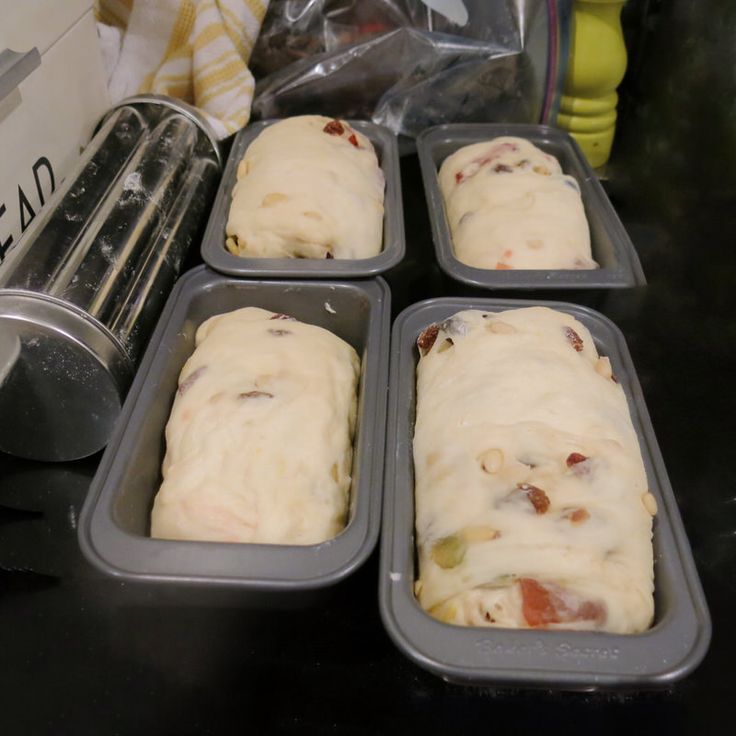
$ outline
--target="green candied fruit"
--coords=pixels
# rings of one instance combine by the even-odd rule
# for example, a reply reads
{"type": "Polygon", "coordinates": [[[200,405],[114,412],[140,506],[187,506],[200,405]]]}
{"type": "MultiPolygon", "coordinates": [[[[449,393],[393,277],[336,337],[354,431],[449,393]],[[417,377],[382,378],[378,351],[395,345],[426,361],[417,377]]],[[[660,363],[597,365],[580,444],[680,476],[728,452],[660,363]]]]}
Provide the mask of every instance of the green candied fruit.
{"type": "Polygon", "coordinates": [[[458,566],[464,559],[466,552],[466,543],[457,535],[451,535],[437,540],[432,547],[431,556],[435,563],[443,569],[451,569],[458,566]]]}

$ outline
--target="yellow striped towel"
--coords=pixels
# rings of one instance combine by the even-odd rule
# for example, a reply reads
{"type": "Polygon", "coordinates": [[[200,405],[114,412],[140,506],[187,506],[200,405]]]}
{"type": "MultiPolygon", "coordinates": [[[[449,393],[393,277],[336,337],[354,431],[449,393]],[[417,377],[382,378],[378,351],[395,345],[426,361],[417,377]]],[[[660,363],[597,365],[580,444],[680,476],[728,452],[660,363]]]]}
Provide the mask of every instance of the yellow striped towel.
{"type": "Polygon", "coordinates": [[[219,138],[225,138],[248,123],[255,81],[247,65],[270,0],[97,0],[96,8],[103,54],[108,65],[108,86],[113,103],[138,92],[162,94],[181,99],[199,108],[210,123],[219,138]]]}

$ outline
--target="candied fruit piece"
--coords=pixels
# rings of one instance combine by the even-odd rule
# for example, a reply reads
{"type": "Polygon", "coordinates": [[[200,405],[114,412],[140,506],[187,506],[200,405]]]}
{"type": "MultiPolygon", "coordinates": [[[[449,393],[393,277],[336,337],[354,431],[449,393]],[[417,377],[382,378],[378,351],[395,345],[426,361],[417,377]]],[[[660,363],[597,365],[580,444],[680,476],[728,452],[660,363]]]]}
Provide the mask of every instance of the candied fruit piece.
{"type": "Polygon", "coordinates": [[[580,463],[585,462],[588,458],[584,455],[578,452],[574,452],[569,454],[566,460],[566,464],[568,468],[580,463]]]}
{"type": "Polygon", "coordinates": [[[550,505],[550,501],[545,491],[531,484],[521,483],[517,485],[517,489],[523,493],[529,500],[537,514],[542,514],[546,513],[550,505]]]}
{"type": "Polygon", "coordinates": [[[572,346],[577,352],[582,352],[584,343],[582,339],[579,335],[573,328],[569,327],[565,327],[565,336],[572,346]]]}
{"type": "Polygon", "coordinates": [[[430,351],[436,340],[439,330],[439,326],[436,324],[432,324],[423,331],[419,336],[417,340],[417,345],[421,352],[422,356],[425,356],[430,351]]]}
{"type": "Polygon", "coordinates": [[[605,608],[601,603],[589,600],[582,600],[576,595],[558,586],[548,583],[543,584],[532,578],[520,578],[519,583],[522,596],[522,612],[527,623],[531,627],[542,627],[552,624],[556,624],[589,621],[601,623],[605,620],[605,608]]]}
{"type": "Polygon", "coordinates": [[[331,135],[336,135],[341,136],[344,132],[344,128],[343,124],[339,121],[333,119],[324,126],[323,131],[324,132],[331,135]]]}
{"type": "Polygon", "coordinates": [[[463,540],[457,535],[451,535],[440,539],[433,544],[431,552],[431,557],[438,566],[444,569],[451,569],[458,566],[464,559],[466,552],[466,546],[463,540]]]}

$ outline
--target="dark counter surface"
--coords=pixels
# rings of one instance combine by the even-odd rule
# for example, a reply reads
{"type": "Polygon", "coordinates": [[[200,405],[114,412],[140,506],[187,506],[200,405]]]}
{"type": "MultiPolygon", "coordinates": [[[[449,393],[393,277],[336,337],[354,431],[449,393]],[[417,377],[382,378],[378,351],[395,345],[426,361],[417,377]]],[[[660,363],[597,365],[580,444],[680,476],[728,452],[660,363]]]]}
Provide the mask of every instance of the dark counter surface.
{"type": "MultiPolygon", "coordinates": [[[[651,39],[643,62],[636,58],[607,187],[639,253],[649,284],[636,292],[543,294],[586,303],[610,316],[625,332],[692,547],[712,616],[714,637],[707,658],[690,677],[662,691],[605,693],[473,689],[449,685],[405,660],[384,632],[377,608],[377,551],[356,574],[332,590],[322,603],[309,609],[257,610],[225,598],[128,585],[98,574],[82,557],[75,538],[78,514],[100,456],[66,465],[43,465],[0,456],[0,734],[177,734],[294,732],[380,734],[407,731],[413,733],[718,733],[730,731],[736,706],[733,677],[736,654],[736,484],[731,455],[734,435],[736,356],[736,208],[732,116],[723,115],[733,59],[715,68],[697,55],[699,40],[678,62],[667,55],[673,38],[696,34],[698,26],[680,1],[668,17],[668,30],[651,39]]],[[[394,315],[413,302],[431,296],[469,293],[442,277],[434,261],[426,209],[416,157],[402,160],[408,253],[406,260],[389,275],[394,315]]],[[[723,21],[736,26],[733,12],[723,21]]],[[[735,55],[732,45],[718,53],[735,55]]]]}
{"type": "MultiPolygon", "coordinates": [[[[76,541],[76,520],[99,457],[58,466],[0,458],[0,652],[0,731],[5,734],[119,733],[210,733],[238,727],[258,732],[289,731],[384,733],[407,729],[436,733],[494,729],[599,730],[604,722],[618,729],[655,727],[657,732],[704,733],[732,710],[730,672],[736,649],[730,629],[736,609],[736,505],[728,446],[732,438],[734,317],[707,283],[716,259],[725,273],[736,268],[736,254],[725,247],[708,259],[691,257],[692,233],[685,229],[665,231],[652,223],[626,217],[628,209],[618,202],[651,283],[642,291],[576,295],[612,317],[626,334],[704,585],[714,624],[713,642],[706,660],[691,677],[665,691],[641,693],[568,693],[522,690],[481,690],[449,685],[405,660],[384,632],[377,607],[377,551],[367,564],[314,608],[272,611],[246,608],[237,600],[121,583],[98,574],[82,557],[76,541]]],[[[403,160],[409,251],[407,260],[390,274],[395,313],[421,298],[462,291],[442,278],[434,262],[416,158],[403,160]]]]}

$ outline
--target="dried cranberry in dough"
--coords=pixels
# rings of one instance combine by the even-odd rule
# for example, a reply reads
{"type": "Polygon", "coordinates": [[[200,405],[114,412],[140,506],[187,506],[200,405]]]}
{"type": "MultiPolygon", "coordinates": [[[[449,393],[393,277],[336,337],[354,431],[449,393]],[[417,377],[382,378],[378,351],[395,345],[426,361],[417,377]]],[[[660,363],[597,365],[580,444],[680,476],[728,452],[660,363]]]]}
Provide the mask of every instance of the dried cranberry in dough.
{"type": "Polygon", "coordinates": [[[533,485],[525,483],[517,484],[517,489],[529,500],[534,509],[537,514],[543,514],[548,511],[550,504],[549,498],[544,490],[533,485]]]}
{"type": "Polygon", "coordinates": [[[333,135],[341,136],[344,132],[344,126],[340,121],[336,120],[332,120],[324,126],[323,131],[328,134],[333,135]]]}
{"type": "Polygon", "coordinates": [[[565,335],[568,341],[577,352],[582,352],[584,348],[583,341],[579,334],[575,330],[571,328],[566,326],[564,329],[565,335]]]}
{"type": "Polygon", "coordinates": [[[417,345],[422,355],[426,355],[432,348],[436,340],[439,333],[439,326],[436,324],[432,324],[423,331],[419,336],[417,340],[417,345]]]}

